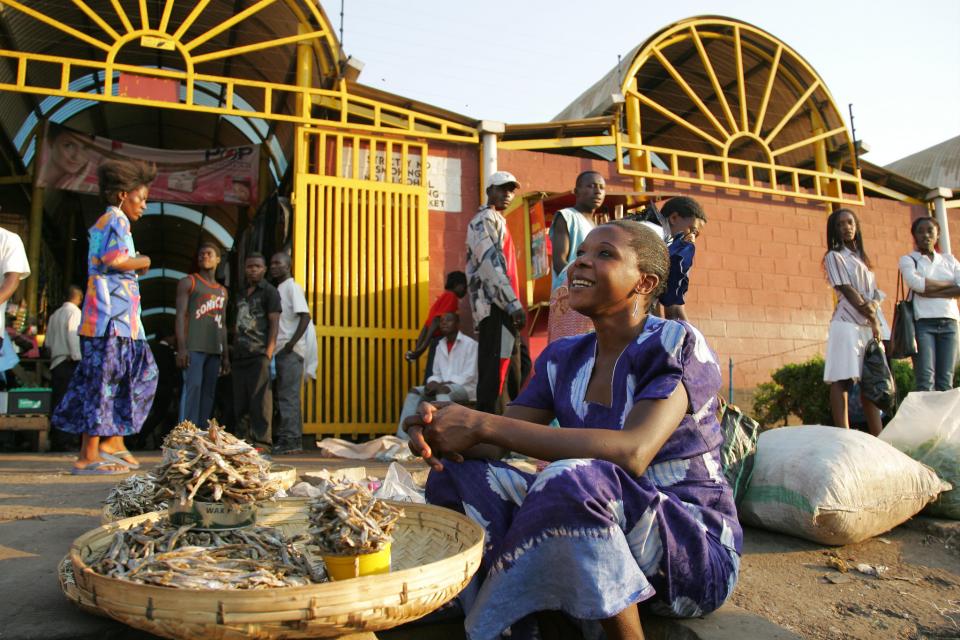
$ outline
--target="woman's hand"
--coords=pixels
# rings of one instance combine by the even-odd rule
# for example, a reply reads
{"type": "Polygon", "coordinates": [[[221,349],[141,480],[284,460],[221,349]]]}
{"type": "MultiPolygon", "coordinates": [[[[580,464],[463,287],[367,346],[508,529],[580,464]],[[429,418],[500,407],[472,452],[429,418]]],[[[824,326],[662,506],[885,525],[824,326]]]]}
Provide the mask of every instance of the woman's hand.
{"type": "Polygon", "coordinates": [[[415,456],[423,458],[431,468],[437,471],[442,471],[443,467],[439,460],[433,456],[433,451],[425,439],[424,431],[438,409],[430,403],[421,402],[415,414],[407,417],[404,421],[403,428],[409,437],[408,448],[415,456]]]}
{"type": "Polygon", "coordinates": [[[438,403],[434,404],[423,402],[419,405],[417,414],[406,419],[403,427],[410,437],[409,448],[413,454],[423,458],[434,470],[443,471],[443,466],[439,458],[446,458],[459,462],[463,461],[462,452],[481,442],[479,434],[474,424],[474,412],[459,405],[451,403],[438,403]]]}

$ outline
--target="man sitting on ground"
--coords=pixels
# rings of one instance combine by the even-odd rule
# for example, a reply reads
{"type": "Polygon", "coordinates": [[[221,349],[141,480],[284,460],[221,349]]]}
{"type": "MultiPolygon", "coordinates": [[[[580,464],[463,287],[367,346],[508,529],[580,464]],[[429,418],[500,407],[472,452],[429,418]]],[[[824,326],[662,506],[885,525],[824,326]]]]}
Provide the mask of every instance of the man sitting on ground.
{"type": "Polygon", "coordinates": [[[443,337],[437,346],[432,375],[427,380],[426,385],[413,387],[408,393],[401,413],[397,435],[402,438],[407,439],[406,432],[401,428],[406,417],[414,414],[421,401],[448,401],[460,403],[476,401],[477,371],[477,341],[459,332],[459,316],[455,313],[445,313],[441,317],[439,326],[443,337]]]}

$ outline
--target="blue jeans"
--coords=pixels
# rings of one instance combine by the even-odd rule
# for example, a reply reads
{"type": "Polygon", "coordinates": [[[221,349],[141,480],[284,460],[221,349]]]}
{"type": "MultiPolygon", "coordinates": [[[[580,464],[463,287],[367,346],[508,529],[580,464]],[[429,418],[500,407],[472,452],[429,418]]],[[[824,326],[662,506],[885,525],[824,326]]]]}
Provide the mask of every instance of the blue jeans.
{"type": "Polygon", "coordinates": [[[221,355],[201,352],[191,351],[189,366],[183,370],[183,383],[179,416],[180,421],[189,420],[201,429],[206,429],[208,421],[211,417],[214,404],[216,386],[220,369],[221,355]]]}
{"type": "Polygon", "coordinates": [[[953,377],[957,360],[958,338],[957,321],[949,318],[924,318],[916,321],[915,325],[918,352],[913,358],[916,391],[928,391],[932,390],[943,391],[953,388],[953,377]]]}

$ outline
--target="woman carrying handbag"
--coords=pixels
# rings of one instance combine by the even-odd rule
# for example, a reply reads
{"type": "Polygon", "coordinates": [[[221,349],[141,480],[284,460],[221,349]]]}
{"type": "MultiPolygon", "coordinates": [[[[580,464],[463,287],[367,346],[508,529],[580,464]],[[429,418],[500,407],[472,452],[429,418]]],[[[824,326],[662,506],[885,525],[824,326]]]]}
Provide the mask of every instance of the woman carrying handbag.
{"type": "Polygon", "coordinates": [[[940,230],[936,218],[922,217],[913,221],[911,232],[917,250],[899,259],[899,267],[903,280],[912,293],[917,351],[913,358],[916,391],[947,390],[953,388],[954,371],[957,361],[959,312],[956,299],[960,294],[960,263],[951,255],[944,255],[936,251],[940,230]]]}
{"type": "MultiPolygon", "coordinates": [[[[829,328],[825,362],[824,381],[830,384],[831,410],[835,426],[849,429],[848,396],[852,381],[861,379],[867,346],[874,340],[889,339],[889,331],[880,308],[884,295],[877,287],[870,261],[864,249],[860,225],[854,213],[848,209],[838,209],[829,216],[827,223],[827,251],[824,257],[824,266],[829,283],[836,289],[837,303],[829,328]]],[[[870,433],[878,436],[882,428],[880,409],[864,395],[862,404],[870,433]]]]}

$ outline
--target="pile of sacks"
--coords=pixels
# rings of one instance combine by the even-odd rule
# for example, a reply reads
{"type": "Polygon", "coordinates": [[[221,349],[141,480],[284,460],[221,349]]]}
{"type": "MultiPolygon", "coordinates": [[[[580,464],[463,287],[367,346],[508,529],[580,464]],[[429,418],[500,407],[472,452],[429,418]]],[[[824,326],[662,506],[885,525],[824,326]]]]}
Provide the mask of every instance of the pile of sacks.
{"type": "MultiPolygon", "coordinates": [[[[926,508],[931,515],[960,519],[960,490],[951,490],[960,484],[960,389],[948,392],[912,392],[901,405],[898,412],[879,438],[857,431],[824,426],[798,426],[773,429],[760,434],[752,457],[749,477],[738,493],[738,514],[744,524],[797,536],[822,544],[839,545],[856,543],[888,531],[926,508]]],[[[727,466],[728,478],[748,456],[727,466]]]]}

